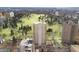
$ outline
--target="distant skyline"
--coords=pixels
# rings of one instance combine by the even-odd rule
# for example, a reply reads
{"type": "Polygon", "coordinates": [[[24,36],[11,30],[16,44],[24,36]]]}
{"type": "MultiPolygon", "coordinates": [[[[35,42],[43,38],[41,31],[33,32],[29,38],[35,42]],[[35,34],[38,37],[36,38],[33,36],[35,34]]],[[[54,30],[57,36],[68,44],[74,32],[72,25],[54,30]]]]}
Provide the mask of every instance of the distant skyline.
{"type": "Polygon", "coordinates": [[[0,12],[5,12],[9,11],[7,12],[14,11],[31,11],[44,10],[48,10],[51,11],[49,10],[53,11],[51,10],[58,11],[56,10],[65,11],[75,11],[79,12],[79,7],[0,7],[0,12]]]}

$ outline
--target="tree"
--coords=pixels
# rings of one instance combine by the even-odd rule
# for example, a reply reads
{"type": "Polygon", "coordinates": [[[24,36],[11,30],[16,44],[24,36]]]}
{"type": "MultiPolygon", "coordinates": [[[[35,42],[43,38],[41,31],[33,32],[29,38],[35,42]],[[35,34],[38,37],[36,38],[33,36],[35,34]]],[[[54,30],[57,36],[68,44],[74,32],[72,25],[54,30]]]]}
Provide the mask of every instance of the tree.
{"type": "Polygon", "coordinates": [[[16,46],[17,40],[14,35],[12,39],[12,43],[13,47],[15,44],[16,46]]]}
{"type": "Polygon", "coordinates": [[[14,35],[14,31],[12,29],[11,32],[11,36],[14,35]]]}

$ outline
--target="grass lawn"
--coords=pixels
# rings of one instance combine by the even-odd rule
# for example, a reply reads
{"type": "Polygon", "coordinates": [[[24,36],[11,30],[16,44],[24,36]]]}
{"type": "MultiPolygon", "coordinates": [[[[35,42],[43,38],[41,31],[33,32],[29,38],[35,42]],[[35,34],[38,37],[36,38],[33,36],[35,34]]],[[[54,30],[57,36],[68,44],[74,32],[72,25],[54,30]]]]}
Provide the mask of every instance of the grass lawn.
{"type": "MultiPolygon", "coordinates": [[[[33,32],[33,30],[32,30],[28,32],[27,36],[26,36],[24,36],[20,33],[18,33],[18,30],[20,26],[21,28],[21,24],[23,24],[23,26],[30,25],[32,27],[34,22],[38,22],[38,18],[40,15],[44,15],[42,14],[31,14],[31,17],[29,19],[25,16],[20,19],[21,21],[22,19],[22,23],[19,23],[17,23],[17,28],[15,30],[15,36],[20,38],[24,38],[25,37],[34,35],[32,34],[33,32]]],[[[52,29],[54,33],[54,39],[58,42],[62,42],[58,39],[61,39],[61,37],[62,25],[57,23],[53,25],[50,25],[52,26],[47,25],[47,28],[52,28],[52,29]]],[[[10,32],[11,28],[5,28],[7,29],[2,29],[2,31],[0,33],[2,36],[4,34],[5,37],[3,38],[6,40],[8,40],[12,38],[10,35],[10,32]]],[[[52,35],[49,37],[48,35],[48,39],[49,38],[52,37],[52,35]]]]}
{"type": "MultiPolygon", "coordinates": [[[[32,26],[34,22],[38,22],[38,17],[41,15],[37,14],[31,14],[31,17],[29,19],[26,17],[25,16],[20,19],[22,22],[22,23],[17,23],[17,27],[18,28],[14,29],[15,35],[17,37],[22,37],[23,39],[24,35],[23,37],[20,32],[19,34],[18,31],[19,27],[21,27],[21,24],[23,24],[23,26],[29,25],[32,26]]],[[[2,29],[2,31],[0,31],[1,36],[6,40],[8,40],[12,38],[10,35],[11,28],[5,28],[7,29],[2,29]]],[[[30,33],[26,36],[30,36],[31,35],[32,37],[32,31],[27,32],[30,33]]]]}

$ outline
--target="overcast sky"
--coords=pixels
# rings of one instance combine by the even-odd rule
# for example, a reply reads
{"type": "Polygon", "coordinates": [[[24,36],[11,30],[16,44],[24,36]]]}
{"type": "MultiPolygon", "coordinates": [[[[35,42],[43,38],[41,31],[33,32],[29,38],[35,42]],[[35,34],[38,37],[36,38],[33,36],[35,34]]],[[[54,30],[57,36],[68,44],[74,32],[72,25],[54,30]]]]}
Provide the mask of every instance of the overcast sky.
{"type": "Polygon", "coordinates": [[[79,5],[79,1],[77,0],[0,0],[0,7],[78,7],[79,5]]]}

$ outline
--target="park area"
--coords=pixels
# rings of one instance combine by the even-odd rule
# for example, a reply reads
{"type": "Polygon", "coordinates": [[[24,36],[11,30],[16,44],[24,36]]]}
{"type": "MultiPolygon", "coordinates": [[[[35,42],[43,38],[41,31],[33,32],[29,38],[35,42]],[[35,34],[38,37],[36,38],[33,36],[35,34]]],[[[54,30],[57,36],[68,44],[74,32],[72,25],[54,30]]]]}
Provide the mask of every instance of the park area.
{"type": "MultiPolygon", "coordinates": [[[[46,16],[44,16],[44,14],[30,14],[28,17],[27,15],[23,15],[22,17],[19,18],[19,22],[16,22],[16,27],[11,27],[10,24],[8,23],[8,27],[5,28],[3,28],[3,26],[0,27],[0,37],[3,38],[4,42],[3,46],[5,46],[6,47],[7,45],[10,45],[11,42],[12,42],[13,37],[15,37],[17,39],[18,43],[16,47],[20,47],[18,46],[21,40],[28,38],[28,37],[33,37],[33,23],[35,23],[35,22],[46,22],[46,26],[47,26],[46,31],[47,31],[46,34],[47,35],[47,40],[50,40],[56,42],[57,44],[62,46],[61,44],[61,41],[62,41],[62,24],[59,24],[58,22],[53,22],[51,24],[49,24],[51,22],[50,20],[50,17],[47,19],[46,16]],[[42,17],[45,17],[42,19],[42,17]],[[48,22],[48,20],[50,21],[48,22]]],[[[4,48],[4,47],[3,48],[4,48]]]]}

